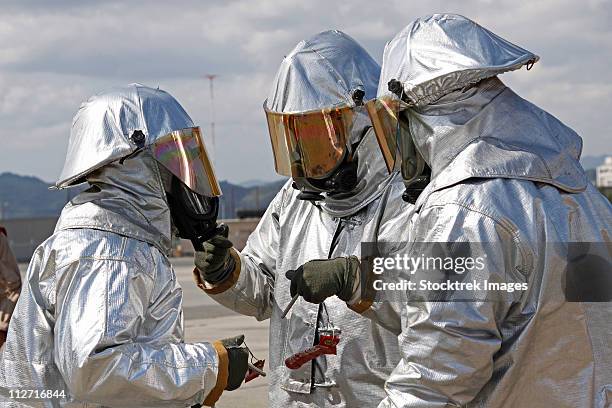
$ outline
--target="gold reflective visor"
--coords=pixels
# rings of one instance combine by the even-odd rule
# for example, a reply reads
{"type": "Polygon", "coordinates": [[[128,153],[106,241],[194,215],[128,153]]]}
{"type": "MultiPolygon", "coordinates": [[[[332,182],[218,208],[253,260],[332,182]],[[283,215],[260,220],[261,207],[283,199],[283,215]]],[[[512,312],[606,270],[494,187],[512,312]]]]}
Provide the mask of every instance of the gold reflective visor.
{"type": "Polygon", "coordinates": [[[291,177],[304,177],[318,179],[325,178],[340,165],[347,150],[347,144],[353,123],[354,114],[352,106],[332,108],[301,113],[279,113],[268,110],[264,101],[264,106],[271,140],[277,173],[291,177]]]}
{"type": "Polygon", "coordinates": [[[211,197],[221,195],[221,190],[216,178],[212,165],[208,157],[203,138],[199,127],[194,127],[174,131],[156,139],[150,146],[154,158],[193,191],[199,194],[211,197]]]}
{"type": "Polygon", "coordinates": [[[371,120],[375,133],[389,172],[392,172],[396,167],[398,160],[401,162],[401,172],[405,181],[409,181],[421,175],[425,165],[424,161],[416,149],[410,133],[407,117],[398,120],[401,112],[409,108],[408,104],[400,100],[395,94],[390,94],[368,101],[365,105],[371,120]]]}
{"type": "Polygon", "coordinates": [[[397,117],[400,109],[400,99],[392,96],[387,96],[371,100],[364,103],[369,115],[382,153],[389,172],[392,172],[395,167],[398,156],[398,121],[397,117]]]}

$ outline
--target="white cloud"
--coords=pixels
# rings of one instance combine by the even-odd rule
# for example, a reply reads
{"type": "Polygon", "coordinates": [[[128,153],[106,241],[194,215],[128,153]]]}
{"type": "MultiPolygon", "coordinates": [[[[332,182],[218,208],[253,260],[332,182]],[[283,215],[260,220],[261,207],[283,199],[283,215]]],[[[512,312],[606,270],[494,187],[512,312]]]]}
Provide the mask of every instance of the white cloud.
{"type": "Polygon", "coordinates": [[[220,177],[236,181],[273,177],[273,163],[261,106],[281,59],[299,41],[326,29],[339,28],[359,41],[380,61],[385,42],[415,17],[435,12],[456,12],[470,17],[504,37],[540,55],[543,59],[529,73],[523,70],[504,75],[503,79],[523,96],[546,109],[579,132],[585,138],[585,154],[597,154],[611,150],[612,127],[606,117],[612,106],[611,90],[612,36],[612,5],[608,2],[593,0],[586,2],[549,0],[537,1],[452,1],[409,2],[398,0],[373,3],[369,0],[343,2],[290,0],[282,1],[161,1],[101,2],[22,0],[4,4],[0,22],[0,170],[36,175],[50,181],[56,177],[62,166],[71,119],[82,100],[107,87],[121,83],[139,82],[164,88],[176,96],[195,120],[208,132],[209,108],[208,83],[202,76],[209,71],[220,75],[215,83],[217,130],[216,163],[220,177]]]}

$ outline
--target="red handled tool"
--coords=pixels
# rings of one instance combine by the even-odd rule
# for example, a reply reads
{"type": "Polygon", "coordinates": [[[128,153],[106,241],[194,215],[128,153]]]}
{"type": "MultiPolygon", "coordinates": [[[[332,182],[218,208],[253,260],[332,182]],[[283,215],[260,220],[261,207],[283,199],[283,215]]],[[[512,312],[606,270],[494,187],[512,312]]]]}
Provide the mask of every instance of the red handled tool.
{"type": "MultiPolygon", "coordinates": [[[[304,364],[322,355],[336,355],[337,351],[336,347],[340,340],[341,330],[331,324],[325,303],[321,303],[323,310],[327,316],[328,327],[318,329],[318,344],[296,353],[292,355],[285,360],[285,365],[290,369],[298,369],[304,364]]],[[[283,311],[280,318],[284,319],[297,300],[299,296],[297,293],[291,300],[283,311]]]]}
{"type": "Polygon", "coordinates": [[[322,355],[336,355],[336,347],[340,340],[341,329],[333,327],[328,328],[319,329],[319,341],[317,345],[292,355],[285,360],[285,365],[291,369],[298,369],[304,364],[322,355]]]}

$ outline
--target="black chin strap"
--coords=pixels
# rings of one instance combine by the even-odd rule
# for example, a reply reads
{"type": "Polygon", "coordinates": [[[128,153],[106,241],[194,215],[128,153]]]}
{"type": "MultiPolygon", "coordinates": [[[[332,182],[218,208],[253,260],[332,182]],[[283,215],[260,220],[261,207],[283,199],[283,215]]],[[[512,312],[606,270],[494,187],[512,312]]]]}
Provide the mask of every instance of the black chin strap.
{"type": "Polygon", "coordinates": [[[325,198],[321,193],[308,191],[302,191],[298,194],[297,199],[306,201],[310,201],[314,202],[317,201],[321,201],[325,198]]]}

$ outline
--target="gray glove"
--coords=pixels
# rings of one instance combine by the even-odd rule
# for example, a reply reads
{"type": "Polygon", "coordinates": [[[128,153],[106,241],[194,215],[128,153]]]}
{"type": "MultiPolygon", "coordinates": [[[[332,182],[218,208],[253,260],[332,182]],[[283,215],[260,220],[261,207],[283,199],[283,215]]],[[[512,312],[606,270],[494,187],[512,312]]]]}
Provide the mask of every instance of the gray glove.
{"type": "Polygon", "coordinates": [[[227,385],[225,389],[229,391],[239,388],[245,378],[248,368],[249,351],[247,347],[244,346],[244,335],[240,335],[235,337],[221,340],[220,341],[227,351],[228,355],[229,365],[228,370],[229,372],[227,385]]]}
{"type": "Polygon", "coordinates": [[[219,226],[219,233],[203,243],[203,250],[195,252],[195,265],[199,272],[201,279],[212,284],[216,284],[223,281],[235,267],[235,263],[234,259],[230,254],[230,249],[233,245],[231,241],[227,238],[229,233],[229,228],[224,223],[219,226]]]}
{"type": "Polygon", "coordinates": [[[341,299],[345,301],[349,301],[353,294],[354,284],[360,269],[360,264],[358,258],[354,256],[322,260],[314,260],[307,262],[296,270],[287,272],[286,277],[291,280],[290,292],[292,297],[297,294],[303,297],[308,302],[317,304],[322,302],[327,298],[336,295],[341,299]]]}

